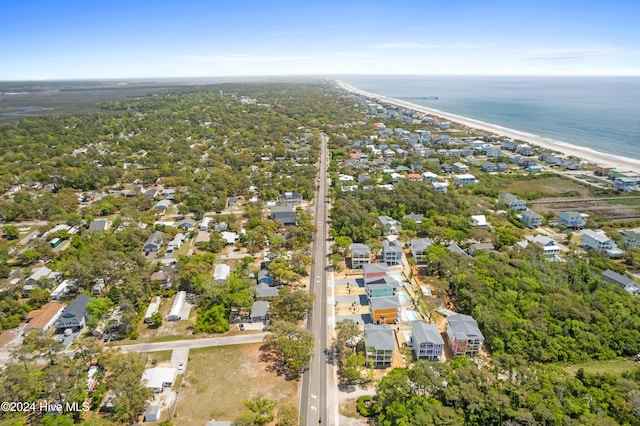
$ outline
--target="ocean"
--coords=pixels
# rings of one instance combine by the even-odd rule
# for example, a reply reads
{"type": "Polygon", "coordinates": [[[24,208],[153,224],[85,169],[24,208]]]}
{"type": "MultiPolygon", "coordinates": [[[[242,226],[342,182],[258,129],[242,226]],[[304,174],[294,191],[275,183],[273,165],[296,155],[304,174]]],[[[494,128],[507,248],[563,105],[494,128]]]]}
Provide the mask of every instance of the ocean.
{"type": "Polygon", "coordinates": [[[576,146],[627,158],[640,159],[640,77],[523,77],[411,76],[345,76],[338,79],[358,89],[490,123],[567,143],[576,146]],[[418,99],[422,97],[439,99],[418,99]]]}

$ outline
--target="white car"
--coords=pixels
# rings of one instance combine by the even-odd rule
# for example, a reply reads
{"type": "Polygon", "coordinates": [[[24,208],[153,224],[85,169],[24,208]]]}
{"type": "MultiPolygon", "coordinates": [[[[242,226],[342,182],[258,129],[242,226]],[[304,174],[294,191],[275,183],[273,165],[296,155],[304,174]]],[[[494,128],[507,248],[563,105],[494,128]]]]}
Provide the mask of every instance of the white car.
{"type": "Polygon", "coordinates": [[[178,371],[183,371],[185,366],[185,364],[186,363],[183,362],[179,363],[178,367],[178,371]]]}

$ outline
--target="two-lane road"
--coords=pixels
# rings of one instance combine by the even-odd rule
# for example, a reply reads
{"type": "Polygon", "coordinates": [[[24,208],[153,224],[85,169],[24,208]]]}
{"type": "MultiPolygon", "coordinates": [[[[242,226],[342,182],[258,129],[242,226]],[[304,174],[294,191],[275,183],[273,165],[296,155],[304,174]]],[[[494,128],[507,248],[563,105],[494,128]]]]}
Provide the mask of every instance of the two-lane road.
{"type": "Polygon", "coordinates": [[[314,349],[309,368],[303,375],[300,396],[300,405],[301,425],[311,425],[320,423],[329,424],[326,420],[328,411],[327,384],[328,364],[327,366],[325,351],[328,346],[328,334],[327,282],[326,278],[328,229],[327,224],[327,150],[328,136],[321,134],[322,141],[319,164],[318,187],[315,209],[315,223],[317,229],[312,248],[312,261],[309,291],[316,296],[312,311],[308,318],[307,327],[315,336],[314,349]]]}

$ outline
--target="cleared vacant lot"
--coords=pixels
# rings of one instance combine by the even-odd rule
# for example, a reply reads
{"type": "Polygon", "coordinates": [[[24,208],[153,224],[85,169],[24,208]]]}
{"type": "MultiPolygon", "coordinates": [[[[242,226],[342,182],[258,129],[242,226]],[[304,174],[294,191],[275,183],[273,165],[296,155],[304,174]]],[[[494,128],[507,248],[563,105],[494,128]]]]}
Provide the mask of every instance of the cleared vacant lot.
{"type": "Polygon", "coordinates": [[[191,350],[185,378],[179,390],[179,401],[175,412],[177,416],[171,420],[178,425],[203,424],[209,419],[224,420],[232,420],[244,412],[243,400],[259,393],[280,403],[287,401],[297,406],[298,402],[298,381],[285,381],[283,377],[267,371],[269,364],[259,361],[261,343],[260,344],[238,345],[191,350]]]}

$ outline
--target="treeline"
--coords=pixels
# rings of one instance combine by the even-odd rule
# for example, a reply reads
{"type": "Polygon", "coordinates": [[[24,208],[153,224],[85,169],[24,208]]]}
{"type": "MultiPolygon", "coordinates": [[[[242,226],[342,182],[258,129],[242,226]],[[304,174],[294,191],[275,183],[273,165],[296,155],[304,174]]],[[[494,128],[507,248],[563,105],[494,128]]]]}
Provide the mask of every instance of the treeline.
{"type": "Polygon", "coordinates": [[[579,426],[640,425],[640,367],[621,376],[605,373],[592,375],[580,369],[574,377],[557,367],[540,365],[485,368],[478,366],[467,357],[459,357],[446,364],[419,361],[411,368],[396,368],[379,381],[376,397],[361,397],[358,401],[358,409],[361,414],[376,419],[380,426],[405,425],[425,426],[430,425],[511,425],[534,424],[579,426]]]}

